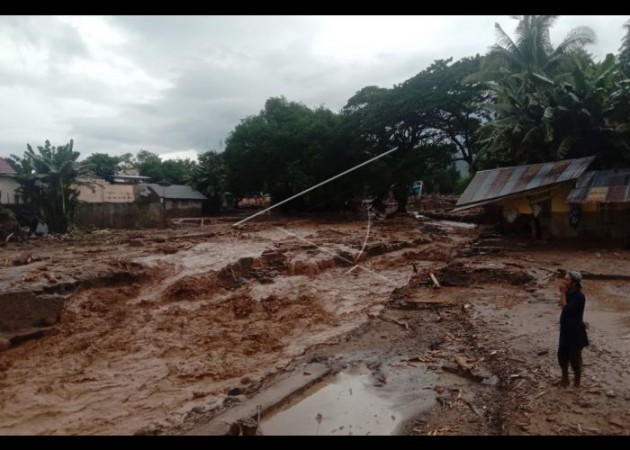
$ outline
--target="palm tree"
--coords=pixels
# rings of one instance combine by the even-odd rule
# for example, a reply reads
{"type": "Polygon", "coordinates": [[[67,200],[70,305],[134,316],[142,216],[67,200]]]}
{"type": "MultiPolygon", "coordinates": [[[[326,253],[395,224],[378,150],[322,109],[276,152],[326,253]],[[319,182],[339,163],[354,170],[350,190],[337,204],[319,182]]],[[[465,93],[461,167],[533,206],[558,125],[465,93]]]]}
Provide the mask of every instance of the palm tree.
{"type": "Polygon", "coordinates": [[[622,41],[622,45],[620,48],[619,61],[623,71],[625,72],[626,76],[630,77],[630,19],[624,25],[625,30],[626,28],[626,33],[622,41]]]}
{"type": "Polygon", "coordinates": [[[575,27],[555,49],[550,40],[550,29],[559,16],[514,16],[519,20],[514,40],[496,23],[497,42],[483,60],[480,71],[464,80],[472,83],[484,81],[494,100],[488,108],[495,112],[495,119],[482,128],[481,138],[486,156],[491,160],[515,163],[529,163],[555,159],[557,153],[564,154],[571,141],[563,141],[564,146],[561,152],[557,152],[557,134],[553,126],[557,113],[554,108],[557,104],[558,89],[564,83],[572,81],[575,71],[592,64],[592,59],[584,49],[585,45],[595,42],[595,33],[589,27],[575,27]]]}
{"type": "MultiPolygon", "coordinates": [[[[550,29],[556,21],[559,16],[552,15],[528,16],[512,16],[520,21],[516,29],[516,37],[514,41],[496,22],[497,43],[491,47],[490,51],[482,63],[482,71],[494,75],[515,75],[536,74],[546,76],[555,76],[573,68],[572,56],[578,55],[585,45],[594,43],[596,39],[594,31],[590,27],[582,26],[572,29],[558,46],[554,48],[550,40],[550,29]]],[[[581,57],[587,57],[583,52],[581,57]]]]}

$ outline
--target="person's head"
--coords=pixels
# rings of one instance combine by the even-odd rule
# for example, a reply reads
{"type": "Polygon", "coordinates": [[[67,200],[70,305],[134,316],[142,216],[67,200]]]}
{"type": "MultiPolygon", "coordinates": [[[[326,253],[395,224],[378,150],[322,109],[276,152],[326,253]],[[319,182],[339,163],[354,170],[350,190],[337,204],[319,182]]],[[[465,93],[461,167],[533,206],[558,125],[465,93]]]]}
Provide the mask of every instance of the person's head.
{"type": "Polygon", "coordinates": [[[568,271],[565,275],[564,279],[567,289],[574,290],[579,290],[582,288],[581,283],[582,279],[582,275],[577,271],[568,271]]]}

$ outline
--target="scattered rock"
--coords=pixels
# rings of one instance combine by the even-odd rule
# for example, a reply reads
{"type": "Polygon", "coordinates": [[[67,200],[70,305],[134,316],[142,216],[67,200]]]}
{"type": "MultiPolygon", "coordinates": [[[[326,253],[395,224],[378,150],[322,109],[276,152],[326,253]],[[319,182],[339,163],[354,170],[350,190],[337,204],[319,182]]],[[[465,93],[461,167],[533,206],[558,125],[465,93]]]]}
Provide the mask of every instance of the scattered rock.
{"type": "Polygon", "coordinates": [[[482,384],[487,385],[494,387],[495,386],[499,383],[499,378],[495,375],[493,375],[488,378],[485,378],[482,382],[482,384]]]}
{"type": "Polygon", "coordinates": [[[143,241],[140,239],[132,239],[128,241],[128,245],[131,247],[142,247],[145,245],[143,241]]]}
{"type": "Polygon", "coordinates": [[[606,393],[606,395],[610,398],[614,398],[616,396],[614,392],[612,391],[614,390],[608,390],[606,393]]]}
{"type": "Polygon", "coordinates": [[[247,385],[251,383],[251,378],[247,376],[241,378],[240,383],[244,385],[247,385]]]}
{"type": "Polygon", "coordinates": [[[322,363],[327,361],[328,359],[328,357],[323,355],[315,355],[307,362],[310,363],[322,363]]]}
{"type": "Polygon", "coordinates": [[[237,396],[242,394],[243,392],[241,388],[237,387],[236,387],[228,390],[228,395],[231,396],[237,396]]]}

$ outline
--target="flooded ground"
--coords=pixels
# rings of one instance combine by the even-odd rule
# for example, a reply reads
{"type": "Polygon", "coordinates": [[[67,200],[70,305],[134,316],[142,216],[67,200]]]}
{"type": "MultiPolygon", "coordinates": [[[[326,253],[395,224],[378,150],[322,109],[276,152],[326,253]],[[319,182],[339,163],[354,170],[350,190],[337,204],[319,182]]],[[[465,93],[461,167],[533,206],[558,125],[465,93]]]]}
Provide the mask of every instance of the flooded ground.
{"type": "Polygon", "coordinates": [[[317,386],[295,405],[290,404],[283,410],[262,421],[261,432],[265,435],[332,435],[336,434],[351,435],[383,435],[392,434],[400,424],[400,419],[392,409],[392,399],[388,396],[380,396],[378,392],[372,385],[369,373],[359,373],[343,372],[336,375],[322,386],[317,386]]]}
{"type": "Polygon", "coordinates": [[[221,221],[168,230],[102,231],[61,240],[53,237],[0,247],[0,340],[5,350],[0,352],[0,434],[182,434],[272,386],[279,375],[300,369],[304,361],[315,359],[336,366],[335,375],[264,417],[259,429],[266,434],[630,434],[630,362],[630,251],[621,249],[577,249],[563,245],[531,246],[507,239],[501,252],[471,251],[484,246],[479,227],[422,218],[403,217],[371,223],[369,234],[366,221],[265,219],[236,229],[221,221]],[[554,355],[558,332],[557,281],[560,269],[567,267],[583,270],[591,346],[584,351],[585,373],[584,389],[578,393],[553,386],[558,374],[554,355]],[[26,329],[38,331],[40,338],[21,342],[15,337],[26,329]],[[428,273],[432,271],[443,287],[435,289],[428,273]],[[569,412],[558,417],[558,404],[569,412]]]}
{"type": "Polygon", "coordinates": [[[354,362],[345,369],[312,387],[298,397],[284,404],[281,409],[265,417],[260,424],[260,432],[264,435],[383,435],[400,434],[404,421],[418,412],[431,406],[435,401],[435,392],[430,389],[416,389],[421,386],[427,387],[435,384],[437,377],[429,371],[409,367],[392,371],[386,379],[387,383],[383,383],[383,373],[377,374],[363,363],[354,362]]]}

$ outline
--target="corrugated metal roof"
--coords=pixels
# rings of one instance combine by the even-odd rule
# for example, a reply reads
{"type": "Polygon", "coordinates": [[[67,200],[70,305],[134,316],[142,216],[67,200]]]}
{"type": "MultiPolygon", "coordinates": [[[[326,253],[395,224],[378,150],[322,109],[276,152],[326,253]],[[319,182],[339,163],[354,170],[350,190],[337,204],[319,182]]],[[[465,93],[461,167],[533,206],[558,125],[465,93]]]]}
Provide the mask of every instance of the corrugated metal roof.
{"type": "Polygon", "coordinates": [[[0,175],[14,175],[16,174],[15,170],[11,167],[5,159],[1,158],[0,159],[0,175]]]}
{"type": "Polygon", "coordinates": [[[567,198],[567,203],[630,203],[630,169],[619,169],[617,170],[593,171],[586,172],[579,179],[575,187],[569,194],[567,198]]]}
{"type": "Polygon", "coordinates": [[[459,199],[456,206],[457,210],[476,206],[481,203],[486,204],[507,197],[517,196],[519,194],[578,179],[596,157],[586,157],[577,159],[504,168],[482,171],[478,172],[459,199]]]}
{"type": "Polygon", "coordinates": [[[176,185],[162,186],[158,184],[147,184],[146,186],[148,187],[159,196],[169,199],[206,200],[206,196],[186,185],[176,185]]]}

